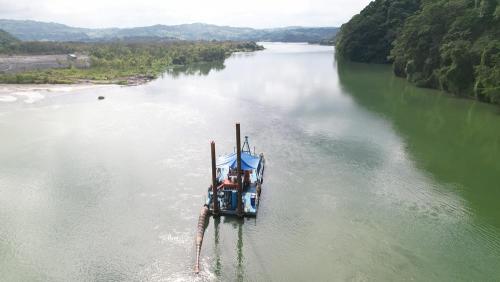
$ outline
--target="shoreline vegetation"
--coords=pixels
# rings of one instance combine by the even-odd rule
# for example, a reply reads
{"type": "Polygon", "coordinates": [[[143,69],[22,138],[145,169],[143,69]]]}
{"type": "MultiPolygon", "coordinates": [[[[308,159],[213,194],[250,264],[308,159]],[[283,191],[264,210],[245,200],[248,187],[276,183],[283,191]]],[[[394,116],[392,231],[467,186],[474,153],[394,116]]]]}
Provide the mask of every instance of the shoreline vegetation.
{"type": "Polygon", "coordinates": [[[340,28],[336,42],[337,57],[357,62],[391,64],[395,75],[406,79],[419,87],[439,89],[463,98],[470,98],[489,103],[500,104],[500,0],[439,0],[435,1],[421,0],[375,0],[340,28]]]}
{"type": "MultiPolygon", "coordinates": [[[[4,64],[4,71],[0,70],[0,83],[11,84],[105,84],[136,85],[145,83],[156,78],[169,70],[203,63],[216,62],[222,62],[234,52],[249,52],[263,50],[262,46],[250,41],[235,42],[231,41],[178,41],[148,40],[128,42],[123,41],[91,43],[63,42],[23,42],[4,34],[4,40],[0,39],[0,62],[10,59],[28,60],[35,57],[39,58],[38,62],[28,63],[24,69],[8,72],[9,64],[4,64]],[[58,59],[51,58],[58,55],[58,59]],[[62,60],[60,55],[64,55],[62,60]]],[[[13,62],[11,66],[19,66],[19,62],[13,62]]]]}

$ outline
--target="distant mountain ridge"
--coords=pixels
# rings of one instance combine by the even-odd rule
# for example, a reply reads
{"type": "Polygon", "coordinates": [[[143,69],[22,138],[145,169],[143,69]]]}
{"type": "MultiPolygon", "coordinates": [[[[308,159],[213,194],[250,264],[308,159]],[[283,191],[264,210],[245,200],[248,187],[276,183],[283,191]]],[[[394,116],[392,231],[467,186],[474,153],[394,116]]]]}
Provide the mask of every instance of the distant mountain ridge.
{"type": "Polygon", "coordinates": [[[245,27],[238,27],[222,26],[199,23],[175,25],[156,25],[140,27],[126,28],[100,28],[96,29],[73,27],[57,23],[52,23],[27,20],[18,20],[0,19],[0,28],[8,32],[14,36],[24,41],[83,41],[81,42],[121,39],[129,37],[156,37],[183,40],[241,40],[264,41],[301,42],[320,42],[334,38],[338,29],[337,27],[292,27],[261,29],[257,29],[245,27]]]}

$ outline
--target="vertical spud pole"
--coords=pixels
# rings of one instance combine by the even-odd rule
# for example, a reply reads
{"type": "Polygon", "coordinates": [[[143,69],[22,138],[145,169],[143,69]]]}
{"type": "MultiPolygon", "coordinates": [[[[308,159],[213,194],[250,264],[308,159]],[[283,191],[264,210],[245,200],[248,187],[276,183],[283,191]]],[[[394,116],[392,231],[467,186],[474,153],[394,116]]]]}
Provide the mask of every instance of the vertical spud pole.
{"type": "Polygon", "coordinates": [[[237,210],[237,215],[239,216],[243,216],[242,194],[243,187],[242,186],[242,181],[241,174],[242,176],[241,163],[241,148],[240,127],[240,123],[236,123],[236,136],[237,158],[237,172],[238,190],[237,197],[238,195],[237,210]]]}
{"type": "Polygon", "coordinates": [[[219,206],[217,189],[216,172],[216,162],[215,147],[215,143],[213,140],[211,143],[211,156],[212,176],[212,194],[213,212],[215,215],[218,214],[219,210],[219,206]]]}

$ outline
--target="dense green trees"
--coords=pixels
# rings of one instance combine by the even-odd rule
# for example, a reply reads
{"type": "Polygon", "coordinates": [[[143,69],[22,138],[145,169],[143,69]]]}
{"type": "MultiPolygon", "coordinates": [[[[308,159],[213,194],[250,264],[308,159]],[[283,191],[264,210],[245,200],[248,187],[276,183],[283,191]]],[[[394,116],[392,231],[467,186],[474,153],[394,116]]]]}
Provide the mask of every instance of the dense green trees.
{"type": "MultiPolygon", "coordinates": [[[[339,55],[348,59],[365,62],[382,62],[368,57],[351,55],[357,52],[364,52],[362,48],[352,48],[362,43],[366,44],[365,49],[372,49],[381,55],[387,55],[387,49],[380,48],[380,41],[370,41],[365,39],[353,43],[351,38],[374,38],[364,33],[371,33],[375,29],[375,34],[392,33],[396,31],[386,62],[393,62],[395,74],[406,78],[418,86],[442,89],[460,96],[473,97],[486,102],[500,103],[500,5],[497,0],[422,0],[419,9],[415,10],[410,6],[400,6],[406,7],[408,12],[413,11],[411,15],[405,17],[402,28],[396,29],[384,27],[382,32],[376,28],[366,29],[356,29],[348,28],[359,22],[373,22],[373,18],[385,17],[387,21],[392,21],[391,14],[380,8],[376,9],[372,7],[383,7],[403,1],[395,0],[378,0],[373,2],[359,15],[354,17],[346,26],[341,29],[339,40],[351,40],[337,46],[339,55]]],[[[401,21],[401,16],[395,16],[394,21],[401,21]]]]}
{"type": "Polygon", "coordinates": [[[388,58],[393,42],[407,17],[413,14],[420,7],[420,1],[416,0],[377,0],[372,2],[357,15],[356,15],[347,23],[341,26],[340,31],[337,35],[336,48],[339,55],[353,61],[377,63],[389,63],[388,58]]]}
{"type": "Polygon", "coordinates": [[[90,68],[84,69],[54,69],[39,71],[32,71],[19,74],[0,74],[0,82],[9,83],[71,83],[81,79],[87,80],[112,81],[124,79],[135,76],[155,77],[164,72],[170,67],[184,65],[188,65],[201,62],[221,62],[232,53],[238,51],[250,51],[261,50],[263,47],[253,42],[209,42],[205,41],[193,42],[184,41],[168,42],[137,42],[132,43],[126,42],[94,43],[27,42],[16,42],[5,47],[0,53],[9,54],[23,54],[27,55],[42,54],[57,54],[78,53],[88,55],[91,61],[90,68]]]}
{"type": "Polygon", "coordinates": [[[138,67],[145,71],[149,70],[151,74],[157,74],[165,70],[166,67],[172,65],[187,65],[199,62],[207,62],[222,61],[233,52],[238,51],[250,51],[261,50],[262,47],[253,42],[181,42],[159,43],[151,43],[144,42],[140,43],[108,43],[92,44],[87,53],[91,56],[92,62],[92,66],[97,67],[130,68],[138,67]]]}
{"type": "Polygon", "coordinates": [[[394,60],[394,68],[396,75],[405,77],[420,86],[442,89],[461,96],[469,96],[488,102],[500,103],[500,80],[494,75],[500,71],[499,51],[498,47],[500,43],[500,19],[495,13],[499,6],[497,0],[460,0],[442,1],[428,1],[422,5],[422,10],[407,20],[399,36],[395,41],[391,56],[394,60]]]}
{"type": "Polygon", "coordinates": [[[497,40],[486,45],[481,54],[480,64],[475,67],[475,76],[474,93],[478,99],[492,102],[500,104],[500,42],[497,40]]]}

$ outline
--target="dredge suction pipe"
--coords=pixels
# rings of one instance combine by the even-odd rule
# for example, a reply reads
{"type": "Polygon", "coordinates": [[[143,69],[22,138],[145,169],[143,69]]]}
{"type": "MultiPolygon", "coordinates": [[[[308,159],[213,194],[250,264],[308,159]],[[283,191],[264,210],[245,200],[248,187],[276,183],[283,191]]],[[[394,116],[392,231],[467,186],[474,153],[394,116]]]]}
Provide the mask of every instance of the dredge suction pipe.
{"type": "MultiPolygon", "coordinates": [[[[208,222],[208,218],[210,215],[209,204],[213,205],[213,214],[218,216],[219,212],[218,191],[216,176],[215,142],[211,141],[211,155],[212,177],[212,198],[211,203],[205,204],[202,208],[200,212],[198,223],[196,241],[196,262],[194,271],[197,275],[200,271],[200,257],[204,234],[208,222]]],[[[242,174],[241,146],[240,127],[240,123],[236,123],[236,130],[237,176],[238,187],[237,194],[237,207],[236,214],[240,217],[244,216],[243,210],[242,191],[243,193],[242,174]]],[[[260,186],[258,186],[258,191],[257,202],[260,195],[260,186]]]]}
{"type": "Polygon", "coordinates": [[[196,256],[195,273],[198,274],[200,270],[200,256],[203,239],[206,226],[207,226],[207,222],[209,214],[209,210],[207,206],[205,204],[201,209],[198,222],[196,241],[196,256]]]}

